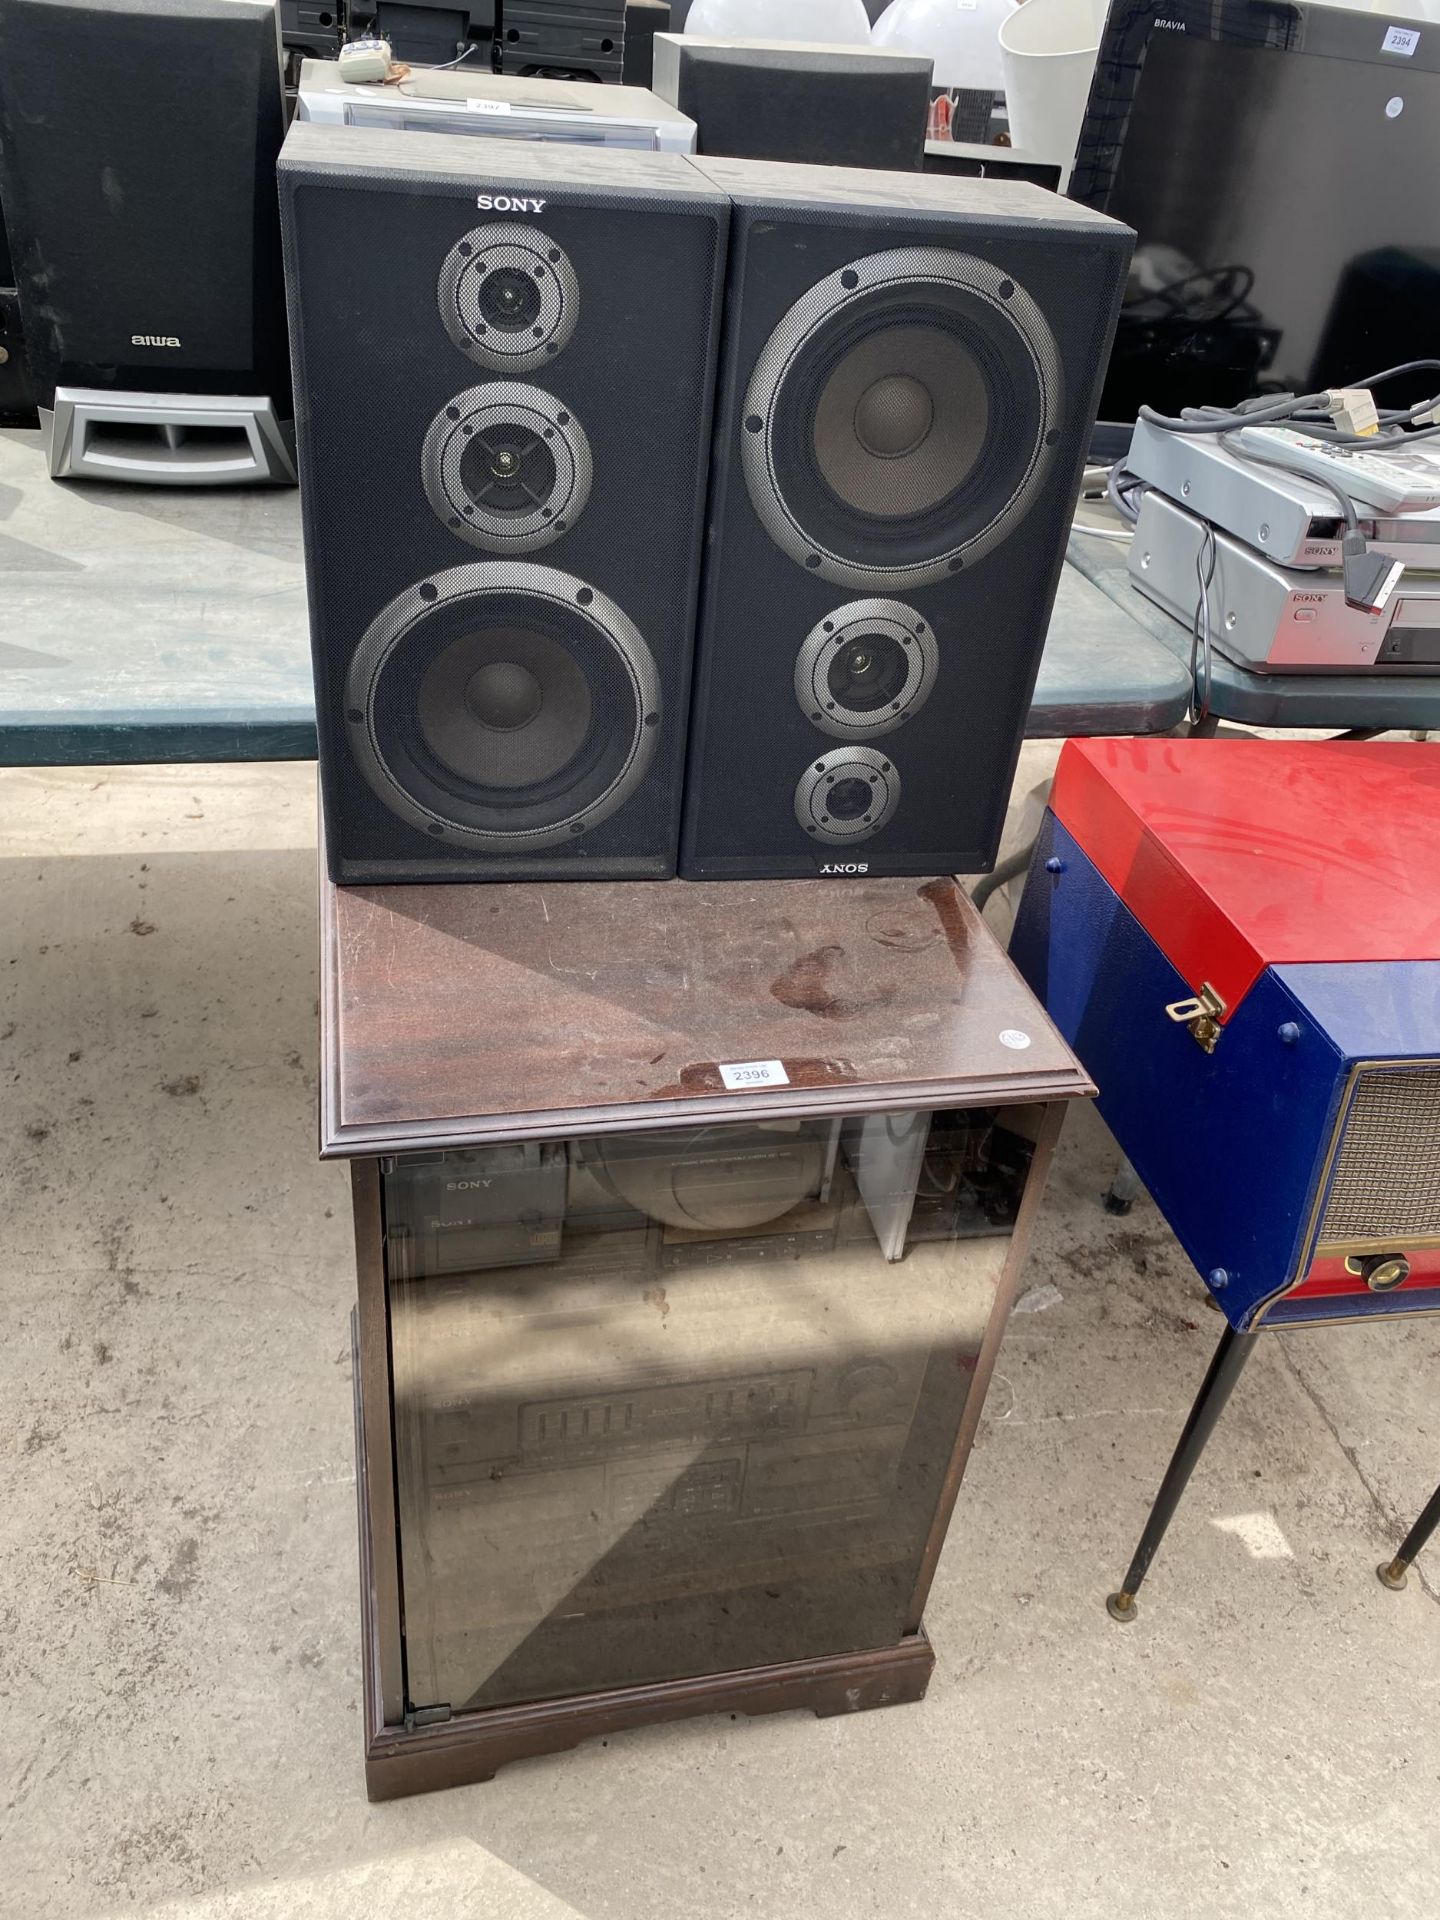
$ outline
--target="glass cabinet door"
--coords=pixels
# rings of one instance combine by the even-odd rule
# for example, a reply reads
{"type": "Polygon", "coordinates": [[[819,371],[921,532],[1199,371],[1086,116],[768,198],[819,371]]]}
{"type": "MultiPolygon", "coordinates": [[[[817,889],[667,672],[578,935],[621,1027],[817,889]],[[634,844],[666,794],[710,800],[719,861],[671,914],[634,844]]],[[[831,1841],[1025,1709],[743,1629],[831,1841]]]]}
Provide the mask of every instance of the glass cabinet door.
{"type": "Polygon", "coordinates": [[[890,1645],[902,1634],[994,1297],[1042,1109],[1021,1108],[714,1126],[400,1156],[384,1163],[383,1184],[408,1705],[472,1709],[890,1645]]]}

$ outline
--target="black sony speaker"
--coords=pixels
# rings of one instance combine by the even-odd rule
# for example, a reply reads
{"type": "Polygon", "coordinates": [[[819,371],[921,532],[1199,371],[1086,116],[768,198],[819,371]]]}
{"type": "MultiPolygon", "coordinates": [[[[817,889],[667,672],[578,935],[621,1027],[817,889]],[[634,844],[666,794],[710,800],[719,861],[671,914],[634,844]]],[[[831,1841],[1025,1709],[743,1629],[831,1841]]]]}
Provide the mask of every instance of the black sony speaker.
{"type": "Polygon", "coordinates": [[[337,882],[667,876],[674,871],[728,203],[680,156],[297,124],[288,136],[280,167],[327,846],[337,882]]]}
{"type": "Polygon", "coordinates": [[[289,378],[274,166],[284,128],[279,17],[275,0],[0,0],[0,179],[37,402],[56,422],[51,471],[170,481],[291,477],[281,424],[289,419],[289,378]],[[229,420],[226,403],[236,396],[263,402],[259,428],[229,420]],[[176,408],[156,395],[198,397],[209,404],[176,408]],[[66,394],[88,395],[76,417],[66,394]],[[273,459],[277,472],[248,471],[273,459]]]}
{"type": "Polygon", "coordinates": [[[713,38],[670,32],[655,35],[652,89],[696,123],[698,153],[841,166],[919,170],[922,164],[933,68],[931,59],[885,48],[713,38]]]}
{"type": "Polygon", "coordinates": [[[906,874],[983,871],[993,863],[1133,237],[1125,227],[1030,186],[697,159],[692,164],[732,197],[731,247],[681,864],[685,876],[711,878],[859,871],[906,874]]]}

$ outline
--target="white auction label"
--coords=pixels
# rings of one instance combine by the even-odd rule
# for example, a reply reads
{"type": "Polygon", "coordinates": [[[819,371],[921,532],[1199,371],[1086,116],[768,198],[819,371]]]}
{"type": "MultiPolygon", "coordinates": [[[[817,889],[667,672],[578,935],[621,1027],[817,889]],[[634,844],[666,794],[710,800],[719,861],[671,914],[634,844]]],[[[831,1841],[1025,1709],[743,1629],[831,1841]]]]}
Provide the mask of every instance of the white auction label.
{"type": "Polygon", "coordinates": [[[718,1066],[725,1089],[732,1091],[753,1087],[789,1085],[788,1075],[779,1059],[738,1063],[725,1063],[718,1066]]]}
{"type": "Polygon", "coordinates": [[[508,100],[468,98],[465,105],[470,110],[492,114],[509,114],[512,110],[511,104],[508,100]]]}
{"type": "Polygon", "coordinates": [[[1382,51],[1394,53],[1408,57],[1413,56],[1419,45],[1420,35],[1418,30],[1391,25],[1387,31],[1382,42],[1382,51]]]}
{"type": "Polygon", "coordinates": [[[1022,1030],[1012,1029],[1001,1030],[998,1036],[1001,1043],[1008,1048],[1016,1050],[1022,1050],[1028,1048],[1031,1044],[1031,1037],[1022,1030]]]}

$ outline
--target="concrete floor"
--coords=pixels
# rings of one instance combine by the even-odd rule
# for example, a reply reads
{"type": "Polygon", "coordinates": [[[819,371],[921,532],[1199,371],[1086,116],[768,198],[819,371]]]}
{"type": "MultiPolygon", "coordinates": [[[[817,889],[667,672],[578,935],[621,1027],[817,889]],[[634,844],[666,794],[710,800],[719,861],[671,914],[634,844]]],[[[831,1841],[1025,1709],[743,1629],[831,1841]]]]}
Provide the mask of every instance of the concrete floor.
{"type": "Polygon", "coordinates": [[[0,1916],[72,1920],[112,1914],[530,1920],[573,1914],[629,1920],[979,1916],[1433,1916],[1440,1908],[1440,1544],[1404,1594],[1385,1593],[1372,1571],[1440,1475],[1440,1327],[1433,1323],[1276,1336],[1258,1351],[1146,1590],[1141,1622],[1118,1629],[1103,1611],[1220,1326],[1149,1203],[1115,1221],[1096,1204],[1114,1152],[1091,1112],[1071,1115],[1029,1272],[1030,1306],[1013,1320],[928,1617],[941,1662],[924,1705],[821,1723],[807,1716],[675,1724],[506,1770],[492,1785],[371,1808],[362,1787],[347,1309],[351,1294],[346,1175],[315,1161],[316,1018],[312,770],[280,767],[0,772],[0,1164],[4,1170],[0,1411],[7,1465],[0,1497],[0,1916]]]}

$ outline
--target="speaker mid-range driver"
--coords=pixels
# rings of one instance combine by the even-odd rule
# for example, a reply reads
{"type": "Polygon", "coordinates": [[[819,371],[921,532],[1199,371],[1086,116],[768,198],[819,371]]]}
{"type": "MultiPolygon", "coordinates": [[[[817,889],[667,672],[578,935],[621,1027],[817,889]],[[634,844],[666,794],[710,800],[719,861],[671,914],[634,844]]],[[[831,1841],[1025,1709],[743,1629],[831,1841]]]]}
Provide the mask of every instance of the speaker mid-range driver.
{"type": "Polygon", "coordinates": [[[809,720],[822,731],[838,738],[857,739],[880,735],[912,718],[922,707],[935,682],[939,659],[932,627],[912,609],[896,601],[875,599],[853,602],[828,615],[811,630],[797,655],[794,684],[797,701],[809,720]]]}
{"type": "Polygon", "coordinates": [[[943,578],[994,547],[1024,514],[1044,477],[1060,402],[1059,361],[1051,330],[1026,290],[992,263],[947,249],[914,246],[859,258],[815,285],[789,309],[760,354],[743,403],[742,458],[750,498],[772,538],[792,559],[828,580],[863,586],[914,586],[943,578]]]}
{"type": "Polygon", "coordinates": [[[516,374],[546,364],[572,337],[578,316],[579,296],[577,275],[564,251],[536,228],[498,224],[472,230],[452,246],[441,267],[436,293],[441,320],[452,343],[479,366],[516,374]]]}
{"type": "Polygon", "coordinates": [[[629,619],[604,595],[569,575],[531,563],[475,562],[436,575],[402,592],[370,624],[355,654],[346,683],[346,719],[354,752],[370,786],[392,812],[436,839],[487,850],[529,850],[569,843],[616,812],[640,784],[652,756],[660,719],[659,677],[648,647],[629,619]]]}
{"type": "Polygon", "coordinates": [[[433,511],[459,538],[490,552],[528,552],[555,540],[575,523],[588,498],[592,474],[591,447],[578,421],[554,396],[527,384],[496,381],[459,393],[432,422],[424,441],[421,466],[425,492],[433,511]]]}

